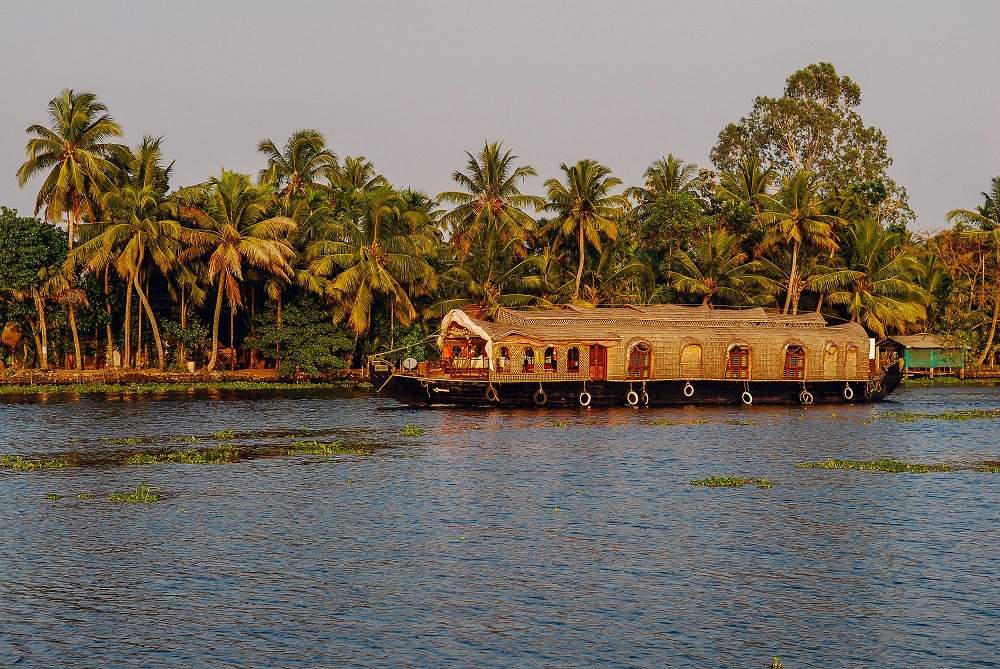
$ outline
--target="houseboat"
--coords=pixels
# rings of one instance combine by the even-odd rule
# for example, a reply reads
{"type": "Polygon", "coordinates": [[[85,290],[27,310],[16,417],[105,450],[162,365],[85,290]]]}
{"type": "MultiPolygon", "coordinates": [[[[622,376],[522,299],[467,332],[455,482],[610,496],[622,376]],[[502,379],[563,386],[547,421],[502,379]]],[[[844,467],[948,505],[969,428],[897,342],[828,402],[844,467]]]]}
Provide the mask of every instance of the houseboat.
{"type": "Polygon", "coordinates": [[[782,315],[755,308],[745,310],[667,305],[643,307],[587,308],[572,306],[536,311],[499,310],[490,321],[456,309],[444,315],[438,340],[441,360],[400,369],[379,358],[370,364],[370,380],[379,392],[408,405],[527,406],[531,407],[646,406],[701,404],[781,404],[844,403],[882,400],[896,389],[901,379],[901,365],[893,348],[881,352],[862,327],[854,322],[829,326],[821,314],[782,315]]]}

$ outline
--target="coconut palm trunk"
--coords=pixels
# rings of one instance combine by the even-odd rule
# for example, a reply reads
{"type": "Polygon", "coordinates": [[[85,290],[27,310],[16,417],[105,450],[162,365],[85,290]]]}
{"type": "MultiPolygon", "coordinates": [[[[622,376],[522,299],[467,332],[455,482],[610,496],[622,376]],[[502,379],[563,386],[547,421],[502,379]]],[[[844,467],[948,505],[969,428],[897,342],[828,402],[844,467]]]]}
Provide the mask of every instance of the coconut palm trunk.
{"type": "Polygon", "coordinates": [[[1000,319],[1000,289],[999,287],[995,299],[994,308],[989,335],[983,351],[978,360],[978,364],[982,366],[990,354],[997,328],[998,319],[1000,319]]]}
{"type": "Polygon", "coordinates": [[[574,301],[578,299],[581,284],[584,265],[585,253],[585,247],[584,226],[582,218],[579,224],[578,238],[579,246],[579,257],[578,268],[575,279],[575,289],[573,297],[574,301]]]}
{"type": "MultiPolygon", "coordinates": [[[[138,269],[133,274],[133,285],[139,296],[142,305],[150,322],[150,327],[157,347],[158,361],[158,370],[162,372],[165,368],[164,350],[162,340],[157,323],[149,302],[143,290],[141,290],[138,277],[138,269]]],[[[140,253],[140,264],[143,256],[140,253]]]]}
{"type": "Polygon", "coordinates": [[[49,369],[48,356],[48,340],[46,320],[45,316],[44,303],[40,295],[34,294],[34,300],[39,321],[39,329],[41,337],[39,351],[39,365],[40,369],[45,370],[49,369]]]}
{"type": "Polygon", "coordinates": [[[109,297],[110,293],[109,284],[110,266],[105,267],[104,284],[104,290],[106,298],[106,308],[108,316],[108,320],[106,324],[107,349],[106,356],[106,364],[114,366],[114,346],[112,326],[112,310],[109,297]]]}
{"type": "Polygon", "coordinates": [[[212,342],[212,351],[209,363],[207,368],[209,372],[214,371],[218,358],[219,332],[224,290],[224,284],[220,282],[217,299],[215,307],[213,319],[212,342]]]}
{"type": "Polygon", "coordinates": [[[792,301],[792,297],[797,277],[797,259],[799,248],[799,243],[794,240],[793,245],[792,261],[789,279],[787,288],[786,297],[783,313],[788,315],[792,301]]]}

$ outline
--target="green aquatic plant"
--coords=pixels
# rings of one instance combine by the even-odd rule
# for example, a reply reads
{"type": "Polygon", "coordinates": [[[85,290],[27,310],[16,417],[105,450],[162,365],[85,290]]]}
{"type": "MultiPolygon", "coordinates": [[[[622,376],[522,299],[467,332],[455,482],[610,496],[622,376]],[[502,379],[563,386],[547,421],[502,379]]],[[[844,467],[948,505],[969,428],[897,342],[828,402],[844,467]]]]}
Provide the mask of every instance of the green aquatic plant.
{"type": "Polygon", "coordinates": [[[569,424],[567,421],[557,420],[553,421],[550,421],[549,426],[554,427],[559,427],[568,426],[569,424]]]}
{"type": "Polygon", "coordinates": [[[796,468],[813,469],[833,469],[881,471],[893,473],[921,473],[954,471],[946,464],[933,465],[910,463],[888,459],[883,459],[868,461],[859,461],[848,459],[830,459],[825,461],[796,463],[796,468]]]}
{"type": "Polygon", "coordinates": [[[988,410],[977,410],[951,410],[936,414],[922,413],[887,413],[872,418],[872,420],[879,418],[891,418],[898,422],[914,422],[919,419],[937,420],[958,421],[988,419],[1000,418],[1000,409],[988,410]]]}
{"type": "Polygon", "coordinates": [[[226,439],[232,439],[236,434],[233,429],[226,429],[228,430],[213,433],[209,436],[213,439],[219,439],[217,440],[226,439]]]}
{"type": "Polygon", "coordinates": [[[132,503],[146,503],[157,502],[160,498],[158,494],[151,489],[149,485],[142,483],[132,490],[122,493],[110,493],[107,499],[114,501],[132,503]]]}
{"type": "Polygon", "coordinates": [[[115,439],[109,438],[101,438],[105,441],[113,445],[133,445],[151,443],[154,439],[142,437],[128,437],[126,438],[119,438],[115,439]]]}
{"type": "Polygon", "coordinates": [[[1000,466],[988,465],[975,466],[974,471],[984,473],[1000,473],[1000,466]]]}
{"type": "Polygon", "coordinates": [[[230,464],[239,460],[239,452],[234,444],[223,444],[214,448],[171,451],[156,453],[137,453],[131,456],[125,461],[125,465],[142,465],[176,463],[191,464],[230,464]]]}
{"type": "Polygon", "coordinates": [[[44,495],[45,499],[56,500],[60,499],[62,496],[57,494],[49,493],[44,495]]]}
{"type": "Polygon", "coordinates": [[[782,669],[784,663],[781,661],[779,656],[773,656],[773,661],[768,665],[769,669],[782,669]]]}
{"type": "Polygon", "coordinates": [[[668,419],[657,420],[649,421],[648,425],[655,426],[664,426],[675,425],[675,421],[668,419]]]}
{"type": "Polygon", "coordinates": [[[690,481],[692,485],[696,485],[708,487],[741,487],[745,485],[754,485],[760,488],[770,488],[774,486],[766,477],[761,479],[730,476],[713,476],[703,479],[690,481]]]}
{"type": "Polygon", "coordinates": [[[424,434],[424,430],[417,425],[412,423],[408,423],[402,428],[401,435],[405,437],[418,437],[424,434]]]}
{"type": "Polygon", "coordinates": [[[713,422],[712,420],[708,419],[700,419],[692,421],[692,424],[709,424],[713,422]]]}
{"type": "Polygon", "coordinates": [[[326,443],[315,441],[310,442],[300,441],[296,441],[292,445],[285,453],[290,455],[295,454],[334,455],[370,455],[373,451],[360,447],[346,446],[339,442],[334,442],[326,443]]]}
{"type": "Polygon", "coordinates": [[[759,424],[755,421],[749,420],[734,420],[736,419],[727,421],[727,424],[732,425],[755,425],[759,424]]]}
{"type": "Polygon", "coordinates": [[[80,499],[89,500],[94,499],[97,497],[95,495],[87,493],[80,493],[75,495],[76,498],[80,499]]]}
{"type": "Polygon", "coordinates": [[[179,442],[188,442],[186,443],[200,442],[201,438],[192,435],[190,436],[174,435],[167,437],[168,441],[179,442]]]}
{"type": "Polygon", "coordinates": [[[67,467],[68,463],[65,459],[57,458],[46,461],[37,461],[27,460],[19,456],[0,456],[0,468],[22,471],[29,471],[51,469],[59,469],[67,467]]]}

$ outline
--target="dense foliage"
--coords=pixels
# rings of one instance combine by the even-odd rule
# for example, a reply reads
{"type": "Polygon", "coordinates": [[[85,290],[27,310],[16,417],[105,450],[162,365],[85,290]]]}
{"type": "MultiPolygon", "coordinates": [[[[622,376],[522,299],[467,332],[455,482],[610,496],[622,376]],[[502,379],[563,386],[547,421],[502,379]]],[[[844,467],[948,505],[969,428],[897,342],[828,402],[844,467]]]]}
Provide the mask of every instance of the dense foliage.
{"type": "Polygon", "coordinates": [[[642,184],[623,184],[610,167],[590,158],[565,163],[544,181],[544,193],[524,193],[525,180],[537,172],[499,142],[489,142],[453,174],[455,189],[434,196],[392,185],[364,156],[338,157],[318,130],[300,129],[284,142],[260,141],[261,168],[256,177],[224,170],[201,183],[174,189],[158,138],[146,137],[134,150],[113,142],[124,132],[94,95],[65,90],[49,104],[48,125],[31,125],[19,182],[38,184],[37,209],[46,222],[0,209],[0,324],[5,325],[0,358],[6,366],[137,366],[278,367],[283,374],[317,377],[362,364],[367,355],[432,358],[434,321],[450,308],[465,307],[488,317],[502,306],[537,308],[563,303],[611,305],[671,302],[736,307],[760,306],[788,313],[820,311],[832,322],[858,321],[874,336],[927,330],[950,336],[974,349],[981,365],[994,360],[1000,335],[1000,176],[993,181],[982,203],[950,212],[951,228],[922,238],[910,233],[906,191],[889,177],[888,140],[878,128],[865,125],[858,112],[862,89],[825,62],[789,75],[781,98],[758,97],[745,117],[724,127],[711,154],[715,169],[700,168],[671,154],[650,163],[642,184]]]}

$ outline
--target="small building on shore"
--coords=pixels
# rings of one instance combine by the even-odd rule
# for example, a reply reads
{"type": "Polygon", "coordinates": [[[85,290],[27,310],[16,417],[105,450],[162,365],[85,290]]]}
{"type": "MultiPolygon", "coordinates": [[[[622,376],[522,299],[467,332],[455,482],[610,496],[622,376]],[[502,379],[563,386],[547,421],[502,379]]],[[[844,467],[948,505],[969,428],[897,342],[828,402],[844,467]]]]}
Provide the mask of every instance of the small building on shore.
{"type": "Polygon", "coordinates": [[[923,334],[893,336],[886,338],[900,347],[900,356],[905,362],[904,375],[926,375],[932,378],[936,375],[949,375],[964,376],[965,362],[965,347],[932,334],[922,333],[923,334]]]}

